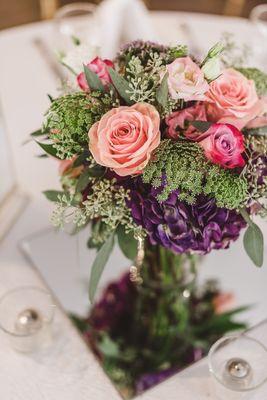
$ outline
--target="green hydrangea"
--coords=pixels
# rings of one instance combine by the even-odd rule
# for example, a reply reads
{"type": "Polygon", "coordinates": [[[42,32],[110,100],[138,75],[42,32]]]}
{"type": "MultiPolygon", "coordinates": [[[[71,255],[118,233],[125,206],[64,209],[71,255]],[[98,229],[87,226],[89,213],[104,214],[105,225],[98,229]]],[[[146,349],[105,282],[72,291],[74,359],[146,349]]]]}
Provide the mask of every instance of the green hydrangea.
{"type": "Polygon", "coordinates": [[[82,92],[76,92],[65,95],[54,100],[53,101],[46,115],[46,119],[43,128],[45,132],[48,132],[50,138],[53,142],[53,145],[57,151],[57,156],[62,159],[71,158],[76,154],[81,152],[83,148],[88,146],[88,131],[92,124],[100,119],[103,114],[113,107],[113,100],[110,95],[106,94],[104,95],[97,92],[88,93],[82,92]]]}
{"type": "Polygon", "coordinates": [[[252,80],[256,83],[255,84],[258,95],[262,96],[263,95],[267,94],[267,74],[256,68],[239,68],[238,71],[242,73],[247,79],[252,80]]]}
{"type": "Polygon", "coordinates": [[[202,150],[197,144],[186,141],[182,141],[174,142],[168,139],[162,141],[153,158],[145,169],[143,175],[143,179],[144,183],[149,183],[156,188],[163,186],[161,191],[158,195],[158,201],[165,201],[171,192],[178,189],[180,192],[179,197],[190,204],[194,203],[197,196],[202,193],[211,196],[215,198],[218,206],[230,209],[236,209],[244,203],[247,195],[247,183],[245,179],[229,171],[212,164],[207,160],[202,150]]]}

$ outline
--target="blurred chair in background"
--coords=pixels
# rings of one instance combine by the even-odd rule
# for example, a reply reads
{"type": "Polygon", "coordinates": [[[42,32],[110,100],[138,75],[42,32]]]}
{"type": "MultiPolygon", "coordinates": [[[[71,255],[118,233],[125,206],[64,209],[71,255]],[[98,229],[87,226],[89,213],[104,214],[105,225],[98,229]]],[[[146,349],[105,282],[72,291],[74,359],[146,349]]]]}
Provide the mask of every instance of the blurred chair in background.
{"type": "MultiPolygon", "coordinates": [[[[56,10],[60,7],[67,4],[75,2],[90,2],[97,5],[102,0],[19,0],[21,1],[13,0],[0,0],[0,29],[6,28],[26,23],[40,20],[44,20],[52,18],[56,10]]],[[[253,7],[264,2],[266,5],[266,0],[196,0],[143,0],[148,8],[152,10],[166,10],[195,12],[230,15],[248,17],[253,7]]]]}

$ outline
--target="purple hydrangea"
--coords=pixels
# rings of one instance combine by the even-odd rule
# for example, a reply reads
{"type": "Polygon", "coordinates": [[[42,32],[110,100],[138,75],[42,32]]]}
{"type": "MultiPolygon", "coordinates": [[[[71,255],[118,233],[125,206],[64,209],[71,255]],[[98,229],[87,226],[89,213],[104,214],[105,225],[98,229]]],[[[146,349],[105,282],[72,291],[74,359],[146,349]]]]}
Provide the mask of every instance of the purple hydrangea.
{"type": "Polygon", "coordinates": [[[191,205],[179,200],[179,195],[177,191],[172,193],[167,200],[161,203],[156,199],[157,191],[151,187],[146,186],[146,190],[144,190],[144,183],[142,189],[137,181],[135,185],[131,190],[131,199],[128,204],[131,209],[132,216],[135,222],[140,225],[147,231],[151,244],[159,244],[177,253],[196,252],[204,255],[214,249],[224,249],[229,247],[230,243],[238,238],[241,230],[246,224],[242,216],[235,211],[217,207],[214,199],[210,199],[203,195],[199,196],[195,204],[191,205]]]}

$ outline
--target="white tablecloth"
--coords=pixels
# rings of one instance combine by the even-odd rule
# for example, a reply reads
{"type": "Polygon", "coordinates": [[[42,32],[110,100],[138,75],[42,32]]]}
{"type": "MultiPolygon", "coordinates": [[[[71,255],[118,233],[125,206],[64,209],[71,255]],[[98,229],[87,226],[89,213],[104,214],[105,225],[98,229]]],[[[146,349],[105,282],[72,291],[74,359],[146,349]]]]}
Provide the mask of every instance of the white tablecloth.
{"type": "MultiPolygon", "coordinates": [[[[28,208],[0,246],[0,295],[12,287],[27,284],[40,284],[40,278],[27,264],[16,247],[19,240],[47,225],[52,206],[41,197],[40,191],[58,187],[58,180],[55,172],[56,162],[34,158],[38,151],[33,143],[22,147],[22,142],[28,137],[28,133],[38,128],[42,120],[42,115],[49,103],[45,93],[56,94],[57,82],[32,42],[35,37],[41,36],[51,43],[51,24],[48,22],[29,25],[0,32],[0,96],[6,118],[9,140],[11,145],[18,182],[25,192],[30,193],[33,199],[28,208]]],[[[33,357],[23,356],[14,352],[6,345],[3,336],[0,336],[0,400],[36,400],[47,399],[52,400],[115,399],[119,400],[119,396],[96,363],[60,309],[57,313],[56,323],[61,332],[54,348],[46,362],[38,362],[33,357]]],[[[242,19],[179,13],[168,13],[158,12],[151,14],[161,40],[165,43],[178,41],[181,34],[180,24],[186,21],[191,26],[194,37],[205,51],[220,38],[222,31],[235,32],[238,41],[249,43],[255,35],[254,29],[247,21],[242,19]]],[[[265,287],[266,272],[249,268],[249,262],[237,244],[228,256],[224,255],[219,275],[226,276],[226,286],[231,289],[231,282],[240,282],[237,301],[244,302],[244,296],[248,303],[255,298],[262,303],[255,313],[250,315],[251,321],[255,322],[265,317],[267,304],[265,287]]],[[[171,400],[179,397],[185,400],[217,399],[210,389],[206,360],[141,396],[143,400],[157,400],[167,396],[171,400]]],[[[218,268],[222,253],[213,253],[208,268],[214,263],[214,268],[218,268]]],[[[265,400],[267,393],[255,400],[265,400]]],[[[210,270],[202,274],[211,274],[210,270]]]]}

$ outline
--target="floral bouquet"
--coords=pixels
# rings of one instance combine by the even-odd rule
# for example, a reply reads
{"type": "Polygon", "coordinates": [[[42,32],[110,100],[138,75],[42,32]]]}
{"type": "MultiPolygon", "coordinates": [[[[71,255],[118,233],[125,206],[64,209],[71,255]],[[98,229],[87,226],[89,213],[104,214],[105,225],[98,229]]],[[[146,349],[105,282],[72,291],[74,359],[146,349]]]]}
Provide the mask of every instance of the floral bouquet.
{"type": "Polygon", "coordinates": [[[97,255],[91,269],[89,296],[93,302],[101,275],[116,241],[131,263],[130,273],[117,283],[112,284],[92,310],[89,319],[76,321],[114,382],[127,388],[126,396],[138,393],[206,353],[212,341],[230,330],[245,327],[232,321],[232,316],[241,309],[218,316],[214,300],[221,292],[207,288],[199,295],[195,277],[197,257],[218,249],[227,249],[245,228],[244,246],[253,263],[259,267],[263,265],[263,235],[254,221],[256,214],[266,218],[267,167],[267,75],[256,68],[249,68],[234,62],[221,43],[216,44],[201,61],[196,59],[185,46],[168,47],[149,42],[133,42],[124,47],[113,61],[85,54],[83,45],[76,40],[77,47],[72,55],[63,56],[61,61],[71,73],[71,77],[63,86],[63,94],[57,98],[52,98],[42,129],[33,133],[39,144],[46,154],[58,159],[62,190],[49,190],[45,192],[46,198],[57,203],[52,220],[57,227],[71,222],[75,232],[90,225],[87,247],[97,249],[97,255]]]}
{"type": "Polygon", "coordinates": [[[74,75],[74,80],[63,87],[63,94],[57,98],[52,98],[42,129],[32,134],[36,137],[42,134],[46,140],[37,142],[47,154],[59,159],[62,191],[48,190],[45,195],[57,204],[53,217],[54,224],[60,226],[71,221],[79,229],[91,224],[91,234],[87,247],[99,249],[91,270],[90,297],[93,301],[97,285],[116,238],[123,252],[134,264],[131,269],[131,279],[142,283],[141,269],[147,248],[169,250],[173,254],[187,255],[192,258],[194,254],[204,255],[214,249],[225,249],[238,238],[242,229],[247,228],[244,237],[244,246],[252,261],[258,266],[263,265],[263,236],[259,228],[252,219],[256,215],[266,216],[267,160],[267,75],[255,68],[229,66],[220,43],[211,48],[204,60],[199,60],[189,54],[186,46],[166,47],[154,43],[137,41],[126,45],[113,61],[96,57],[76,70],[67,63],[68,57],[62,58],[62,62],[74,75]]]}

